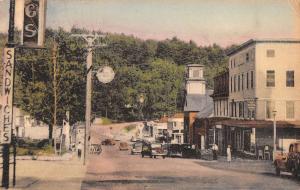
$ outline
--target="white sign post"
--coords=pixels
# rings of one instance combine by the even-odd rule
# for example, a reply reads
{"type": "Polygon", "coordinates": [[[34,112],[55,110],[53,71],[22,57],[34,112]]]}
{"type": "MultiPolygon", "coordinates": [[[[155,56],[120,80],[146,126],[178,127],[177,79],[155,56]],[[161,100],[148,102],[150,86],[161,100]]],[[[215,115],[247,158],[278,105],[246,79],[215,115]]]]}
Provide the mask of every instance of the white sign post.
{"type": "Polygon", "coordinates": [[[11,142],[11,136],[13,125],[13,97],[14,65],[14,48],[5,48],[4,51],[3,75],[2,99],[2,103],[1,128],[1,144],[10,144],[11,142]]]}

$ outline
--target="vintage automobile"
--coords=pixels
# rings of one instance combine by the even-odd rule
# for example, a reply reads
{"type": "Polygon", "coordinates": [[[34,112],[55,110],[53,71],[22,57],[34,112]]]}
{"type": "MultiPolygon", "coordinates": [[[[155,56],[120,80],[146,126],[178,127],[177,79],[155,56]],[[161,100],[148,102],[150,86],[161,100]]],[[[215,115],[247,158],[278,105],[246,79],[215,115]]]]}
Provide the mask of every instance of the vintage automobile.
{"type": "Polygon", "coordinates": [[[182,157],[182,145],[180,144],[169,144],[168,149],[168,156],[171,157],[182,157]]]}
{"type": "Polygon", "coordinates": [[[182,157],[185,158],[200,158],[201,156],[201,155],[200,151],[197,150],[195,146],[196,145],[186,144],[182,144],[182,157]]]}
{"type": "Polygon", "coordinates": [[[119,149],[121,151],[127,151],[129,148],[128,144],[125,142],[120,142],[119,149]]]}
{"type": "Polygon", "coordinates": [[[115,140],[111,139],[106,139],[102,141],[101,144],[104,145],[115,145],[116,144],[115,140]]]}
{"type": "Polygon", "coordinates": [[[142,157],[147,156],[149,156],[151,158],[157,158],[155,157],[160,156],[164,159],[167,155],[167,151],[168,152],[166,147],[163,145],[159,143],[152,143],[144,142],[142,146],[142,150],[141,153],[142,157]]]}
{"type": "Polygon", "coordinates": [[[139,141],[135,143],[132,145],[131,153],[132,155],[135,154],[140,154],[142,151],[143,142],[139,141]]]}
{"type": "Polygon", "coordinates": [[[290,144],[288,153],[281,153],[275,156],[274,164],[276,173],[279,177],[281,171],[283,172],[287,172],[292,173],[293,176],[297,177],[300,173],[300,141],[298,141],[290,144]]]}

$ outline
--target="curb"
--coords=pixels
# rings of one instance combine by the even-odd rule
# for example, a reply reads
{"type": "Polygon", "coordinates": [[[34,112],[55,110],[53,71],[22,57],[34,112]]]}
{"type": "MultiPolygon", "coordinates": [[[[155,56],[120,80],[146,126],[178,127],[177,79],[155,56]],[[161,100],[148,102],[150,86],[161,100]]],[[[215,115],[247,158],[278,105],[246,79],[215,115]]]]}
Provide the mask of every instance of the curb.
{"type": "Polygon", "coordinates": [[[63,156],[18,156],[17,155],[16,160],[29,160],[46,161],[68,161],[72,160],[73,156],[71,155],[67,155],[63,156]]]}

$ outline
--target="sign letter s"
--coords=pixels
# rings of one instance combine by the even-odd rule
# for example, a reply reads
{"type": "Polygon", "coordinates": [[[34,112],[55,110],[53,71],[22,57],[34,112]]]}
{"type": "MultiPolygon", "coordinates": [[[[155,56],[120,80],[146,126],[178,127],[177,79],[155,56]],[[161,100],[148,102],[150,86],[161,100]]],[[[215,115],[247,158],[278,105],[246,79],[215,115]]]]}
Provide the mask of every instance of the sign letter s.
{"type": "Polygon", "coordinates": [[[26,34],[24,34],[25,36],[30,38],[35,36],[37,34],[37,30],[36,30],[34,25],[33,24],[29,24],[25,26],[25,28],[26,34]]]}

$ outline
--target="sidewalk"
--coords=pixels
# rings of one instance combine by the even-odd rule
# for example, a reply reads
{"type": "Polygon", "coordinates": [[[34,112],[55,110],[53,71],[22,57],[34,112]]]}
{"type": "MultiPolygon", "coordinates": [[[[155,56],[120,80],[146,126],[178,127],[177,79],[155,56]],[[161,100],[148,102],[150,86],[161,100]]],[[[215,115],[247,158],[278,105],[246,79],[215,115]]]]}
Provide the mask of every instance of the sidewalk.
{"type": "Polygon", "coordinates": [[[229,163],[227,162],[227,158],[223,156],[219,156],[217,161],[203,161],[197,162],[199,165],[204,166],[215,169],[223,170],[227,170],[241,172],[245,173],[262,174],[274,174],[274,167],[272,163],[272,161],[266,160],[254,160],[237,158],[233,158],[231,162],[229,163]]]}
{"type": "Polygon", "coordinates": [[[85,174],[86,170],[86,166],[83,166],[82,162],[76,158],[74,158],[68,161],[53,161],[31,160],[17,160],[17,168],[16,187],[11,189],[19,190],[23,189],[34,190],[81,190],[81,182],[85,174]]]}

